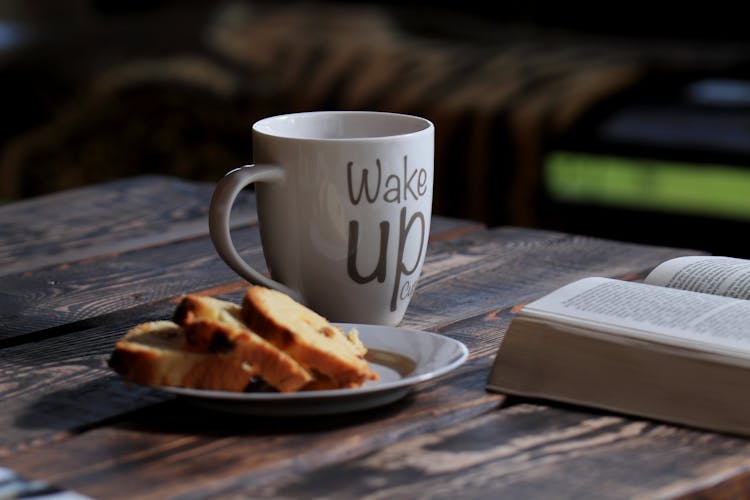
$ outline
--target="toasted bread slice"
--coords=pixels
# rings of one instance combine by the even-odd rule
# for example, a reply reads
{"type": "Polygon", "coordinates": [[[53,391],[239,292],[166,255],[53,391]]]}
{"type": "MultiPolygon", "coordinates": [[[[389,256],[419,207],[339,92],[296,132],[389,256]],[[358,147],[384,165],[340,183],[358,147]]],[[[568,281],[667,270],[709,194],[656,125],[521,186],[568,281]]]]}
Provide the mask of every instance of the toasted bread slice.
{"type": "Polygon", "coordinates": [[[335,387],[345,388],[358,387],[368,380],[376,380],[378,376],[363,357],[366,350],[355,334],[349,337],[339,328],[331,324],[323,317],[283,293],[260,286],[251,286],[246,291],[242,305],[242,318],[251,329],[277,347],[286,352],[303,366],[330,379],[335,387]]]}
{"type": "Polygon", "coordinates": [[[174,322],[181,325],[185,330],[189,350],[222,354],[231,354],[254,368],[257,374],[276,389],[282,392],[297,391],[313,380],[313,375],[290,356],[248,328],[240,319],[241,307],[236,304],[210,297],[191,295],[187,295],[182,300],[176,310],[173,318],[174,322]]]}
{"type": "Polygon", "coordinates": [[[110,367],[129,381],[144,385],[171,386],[215,390],[243,391],[253,376],[257,375],[257,369],[232,354],[213,354],[189,352],[184,329],[170,321],[155,321],[137,325],[131,329],[116,343],[108,363],[110,367]]]}

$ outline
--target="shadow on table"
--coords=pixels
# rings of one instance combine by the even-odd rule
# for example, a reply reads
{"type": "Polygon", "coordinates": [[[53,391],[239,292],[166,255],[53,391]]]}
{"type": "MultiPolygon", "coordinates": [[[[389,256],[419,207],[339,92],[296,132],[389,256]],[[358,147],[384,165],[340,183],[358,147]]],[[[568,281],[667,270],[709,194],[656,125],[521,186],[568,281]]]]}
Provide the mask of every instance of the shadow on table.
{"type": "Polygon", "coordinates": [[[112,376],[105,376],[72,388],[63,389],[48,393],[27,405],[16,417],[15,425],[22,429],[47,430],[68,430],[75,433],[106,425],[125,430],[136,430],[169,434],[229,435],[244,434],[276,434],[310,432],[369,423],[391,417],[412,404],[415,395],[411,394],[400,400],[381,407],[342,414],[315,416],[256,416],[217,411],[194,405],[182,399],[145,387],[124,383],[112,376]]]}

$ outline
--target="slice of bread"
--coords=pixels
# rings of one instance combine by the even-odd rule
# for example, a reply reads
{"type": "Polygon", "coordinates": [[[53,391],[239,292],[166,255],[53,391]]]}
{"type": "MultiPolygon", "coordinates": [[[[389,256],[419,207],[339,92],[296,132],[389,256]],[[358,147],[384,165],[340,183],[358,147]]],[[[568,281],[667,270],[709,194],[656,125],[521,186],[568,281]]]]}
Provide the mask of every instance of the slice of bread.
{"type": "Polygon", "coordinates": [[[281,350],[287,353],[303,366],[330,379],[335,387],[345,388],[358,387],[368,380],[376,380],[378,376],[363,357],[366,351],[355,333],[348,335],[321,316],[283,293],[260,286],[251,286],[246,291],[242,305],[242,319],[251,329],[281,350]]]}
{"type": "Polygon", "coordinates": [[[171,321],[155,321],[137,325],[131,329],[116,343],[108,363],[112,369],[131,382],[143,385],[172,386],[214,390],[243,391],[257,373],[257,369],[232,354],[215,354],[190,352],[184,329],[171,321]]]}
{"type": "Polygon", "coordinates": [[[210,297],[194,295],[187,295],[182,299],[175,312],[173,321],[184,328],[187,341],[187,349],[191,351],[230,355],[248,364],[267,383],[281,392],[288,392],[300,390],[313,380],[313,375],[290,356],[248,328],[240,319],[241,307],[236,304],[210,297]]]}

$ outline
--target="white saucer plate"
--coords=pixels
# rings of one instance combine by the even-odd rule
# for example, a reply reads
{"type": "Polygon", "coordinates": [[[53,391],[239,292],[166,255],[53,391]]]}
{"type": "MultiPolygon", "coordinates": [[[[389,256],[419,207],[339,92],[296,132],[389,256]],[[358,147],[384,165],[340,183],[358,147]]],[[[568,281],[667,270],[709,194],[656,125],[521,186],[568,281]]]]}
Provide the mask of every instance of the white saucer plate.
{"type": "Polygon", "coordinates": [[[373,368],[379,375],[379,380],[365,383],[361,388],[285,393],[259,392],[245,392],[241,393],[169,387],[157,387],[156,389],[177,395],[191,403],[214,410],[252,415],[298,416],[321,415],[363,410],[391,403],[403,397],[411,391],[416,384],[437,378],[459,367],[468,357],[468,350],[464,344],[454,339],[435,333],[404,328],[373,325],[338,323],[346,331],[356,328],[363,343],[368,349],[367,358],[373,368]]]}

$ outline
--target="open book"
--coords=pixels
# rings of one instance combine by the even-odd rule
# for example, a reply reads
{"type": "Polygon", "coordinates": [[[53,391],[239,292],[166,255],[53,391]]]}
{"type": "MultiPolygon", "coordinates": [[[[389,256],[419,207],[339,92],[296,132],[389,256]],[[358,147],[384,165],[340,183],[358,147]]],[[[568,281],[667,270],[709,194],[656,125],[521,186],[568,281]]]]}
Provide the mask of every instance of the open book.
{"type": "Polygon", "coordinates": [[[487,390],[578,404],[714,430],[750,435],[750,285],[750,260],[709,256],[690,256],[669,260],[656,267],[642,283],[595,277],[578,280],[524,306],[514,318],[499,348],[487,382],[487,390]]]}

